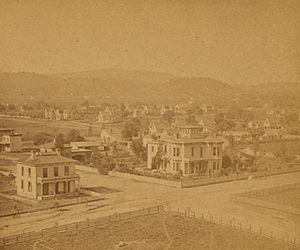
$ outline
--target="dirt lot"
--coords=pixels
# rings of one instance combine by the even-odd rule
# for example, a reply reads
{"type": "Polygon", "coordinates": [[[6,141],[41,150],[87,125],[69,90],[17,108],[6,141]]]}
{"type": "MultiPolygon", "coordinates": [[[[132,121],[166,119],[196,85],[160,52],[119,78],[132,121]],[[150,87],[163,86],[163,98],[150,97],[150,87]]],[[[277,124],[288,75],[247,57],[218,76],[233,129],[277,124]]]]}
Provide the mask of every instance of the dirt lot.
{"type": "Polygon", "coordinates": [[[119,222],[83,229],[78,234],[72,235],[68,235],[68,233],[61,233],[54,237],[29,243],[5,247],[4,249],[59,249],[63,250],[70,249],[125,249],[141,249],[145,250],[160,249],[220,249],[224,250],[241,249],[246,250],[267,249],[274,250],[297,249],[280,242],[260,238],[251,234],[241,232],[222,226],[213,224],[192,218],[172,215],[165,213],[161,214],[141,217],[119,222]]]}
{"type": "Polygon", "coordinates": [[[274,193],[262,196],[258,196],[257,199],[270,202],[276,203],[289,206],[295,207],[299,209],[300,209],[300,188],[292,190],[290,190],[282,192],[274,193]]]}

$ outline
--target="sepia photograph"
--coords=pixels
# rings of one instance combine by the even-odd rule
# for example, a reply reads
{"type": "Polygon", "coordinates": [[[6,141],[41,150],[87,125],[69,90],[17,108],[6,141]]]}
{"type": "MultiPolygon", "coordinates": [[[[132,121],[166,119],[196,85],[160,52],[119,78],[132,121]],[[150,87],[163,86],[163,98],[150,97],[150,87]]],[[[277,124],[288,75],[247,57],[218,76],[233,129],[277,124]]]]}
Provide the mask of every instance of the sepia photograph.
{"type": "Polygon", "coordinates": [[[300,250],[300,0],[0,0],[0,250],[300,250]]]}

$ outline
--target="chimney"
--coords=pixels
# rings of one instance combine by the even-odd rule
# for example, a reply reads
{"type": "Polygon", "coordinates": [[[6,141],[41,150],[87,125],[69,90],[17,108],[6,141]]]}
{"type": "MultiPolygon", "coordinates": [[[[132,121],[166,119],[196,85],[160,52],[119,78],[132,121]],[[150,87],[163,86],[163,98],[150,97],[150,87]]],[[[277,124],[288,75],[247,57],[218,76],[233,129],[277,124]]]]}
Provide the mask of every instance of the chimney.
{"type": "Polygon", "coordinates": [[[31,157],[30,155],[31,159],[35,158],[36,154],[35,151],[31,150],[31,157]]]}
{"type": "Polygon", "coordinates": [[[56,154],[59,156],[61,156],[60,150],[58,149],[56,149],[56,154]]]}

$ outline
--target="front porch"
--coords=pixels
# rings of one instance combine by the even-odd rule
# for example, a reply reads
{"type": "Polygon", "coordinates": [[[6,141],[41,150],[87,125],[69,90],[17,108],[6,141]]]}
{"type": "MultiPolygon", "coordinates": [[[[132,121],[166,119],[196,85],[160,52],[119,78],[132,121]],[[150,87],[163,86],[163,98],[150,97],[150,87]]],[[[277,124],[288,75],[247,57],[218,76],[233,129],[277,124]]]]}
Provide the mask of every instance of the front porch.
{"type": "Polygon", "coordinates": [[[204,176],[208,175],[208,161],[204,161],[203,160],[199,161],[189,161],[184,163],[184,170],[183,175],[186,176],[204,176]]]}
{"type": "Polygon", "coordinates": [[[76,184],[76,180],[58,180],[56,181],[45,181],[37,183],[37,199],[40,200],[57,198],[71,195],[76,193],[77,191],[76,184]]]}

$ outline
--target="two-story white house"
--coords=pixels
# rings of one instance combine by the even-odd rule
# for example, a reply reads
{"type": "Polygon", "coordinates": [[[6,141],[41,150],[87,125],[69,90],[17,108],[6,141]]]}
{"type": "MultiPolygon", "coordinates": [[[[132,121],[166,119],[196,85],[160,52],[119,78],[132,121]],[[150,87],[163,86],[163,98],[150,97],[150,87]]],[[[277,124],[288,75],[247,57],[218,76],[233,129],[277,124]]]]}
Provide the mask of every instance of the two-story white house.
{"type": "Polygon", "coordinates": [[[38,154],[32,153],[29,158],[17,164],[17,173],[16,177],[17,195],[36,200],[41,200],[49,198],[54,198],[58,196],[63,196],[71,194],[75,194],[78,190],[77,189],[79,180],[79,176],[75,172],[75,160],[61,156],[55,153],[50,153],[38,154]]]}

